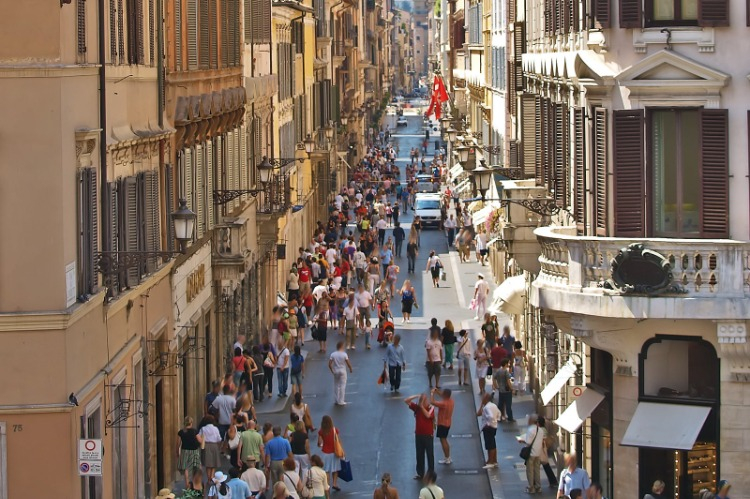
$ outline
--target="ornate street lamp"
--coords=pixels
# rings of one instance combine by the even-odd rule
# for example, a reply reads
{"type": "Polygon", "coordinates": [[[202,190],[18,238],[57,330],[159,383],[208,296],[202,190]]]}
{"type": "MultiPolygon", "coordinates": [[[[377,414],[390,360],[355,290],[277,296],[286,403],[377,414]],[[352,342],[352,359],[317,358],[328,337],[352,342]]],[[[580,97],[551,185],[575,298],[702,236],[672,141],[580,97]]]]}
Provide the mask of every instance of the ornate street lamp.
{"type": "Polygon", "coordinates": [[[485,199],[486,193],[489,189],[491,184],[493,175],[494,173],[492,169],[487,168],[483,165],[478,167],[473,170],[472,175],[474,179],[476,188],[481,193],[482,201],[486,200],[485,199]]]}
{"type": "Polygon", "coordinates": [[[333,121],[330,121],[328,125],[329,126],[324,127],[324,131],[325,137],[329,140],[333,139],[335,130],[333,125],[333,121]]]}
{"type": "Polygon", "coordinates": [[[341,116],[340,118],[340,122],[342,126],[346,126],[348,122],[348,117],[346,116],[341,116]]]}
{"type": "Polygon", "coordinates": [[[450,126],[447,130],[447,132],[448,138],[450,142],[455,142],[456,139],[458,135],[458,131],[452,126],[450,126]]]}
{"type": "Polygon", "coordinates": [[[308,156],[314,151],[315,147],[315,140],[310,136],[312,135],[308,133],[304,141],[304,149],[308,156]]]}
{"type": "Polygon", "coordinates": [[[178,243],[181,253],[184,253],[187,243],[192,240],[197,215],[188,208],[185,199],[180,199],[178,210],[172,213],[171,216],[173,222],[175,237],[178,243]]]}
{"type": "Polygon", "coordinates": [[[459,158],[459,162],[464,166],[464,169],[466,169],[466,164],[469,158],[470,148],[464,145],[455,148],[459,158]]]}

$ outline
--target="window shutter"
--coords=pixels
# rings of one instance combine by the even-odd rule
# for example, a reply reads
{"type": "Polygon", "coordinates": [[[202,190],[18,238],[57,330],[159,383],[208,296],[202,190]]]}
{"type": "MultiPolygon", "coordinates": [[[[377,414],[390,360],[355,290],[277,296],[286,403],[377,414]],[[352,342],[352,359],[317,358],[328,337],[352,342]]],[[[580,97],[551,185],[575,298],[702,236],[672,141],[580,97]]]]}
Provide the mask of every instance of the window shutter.
{"type": "MultiPolygon", "coordinates": [[[[136,177],[130,176],[120,180],[119,195],[120,206],[119,209],[120,220],[119,229],[119,250],[127,252],[139,251],[138,222],[138,197],[137,192],[136,177]]],[[[124,272],[124,287],[131,288],[138,284],[140,275],[140,268],[134,267],[124,272]]]]}
{"type": "Polygon", "coordinates": [[[143,0],[134,0],[135,4],[135,22],[136,26],[134,31],[136,39],[134,39],[136,51],[136,63],[142,66],[145,62],[144,45],[144,23],[143,0]]]}
{"type": "Polygon", "coordinates": [[[586,190],[585,165],[585,144],[584,129],[585,117],[583,108],[576,108],[573,112],[573,131],[574,135],[573,140],[573,173],[574,181],[573,186],[574,190],[573,197],[574,195],[573,204],[574,218],[577,224],[579,234],[585,233],[586,217],[586,202],[587,194],[586,190]]]}
{"type": "Polygon", "coordinates": [[[85,54],[87,50],[86,43],[86,0],[76,0],[76,20],[77,42],[77,50],[78,54],[85,54]]]}
{"type": "Polygon", "coordinates": [[[729,236],[728,205],[729,190],[728,181],[728,111],[724,109],[702,109],[701,114],[701,187],[702,191],[701,224],[701,233],[702,237],[725,238],[729,236]]]}
{"type": "Polygon", "coordinates": [[[187,37],[188,63],[188,69],[193,70],[198,68],[198,6],[198,0],[187,0],[187,28],[188,32],[187,37]]]}
{"type": "Polygon", "coordinates": [[[109,0],[109,31],[110,53],[110,64],[116,64],[118,55],[117,46],[117,9],[115,0],[109,0]]]}
{"type": "Polygon", "coordinates": [[[615,236],[620,237],[645,237],[646,230],[645,223],[645,211],[644,146],[644,110],[620,110],[613,113],[614,182],[615,236]]]}
{"type": "Polygon", "coordinates": [[[244,10],[243,14],[244,32],[244,43],[252,43],[253,39],[253,35],[252,31],[253,25],[253,9],[252,11],[253,4],[253,0],[244,0],[243,4],[244,10]]]}
{"type": "Polygon", "coordinates": [[[338,123],[340,120],[340,96],[339,87],[336,85],[331,85],[331,101],[332,105],[331,114],[331,118],[334,122],[338,123]]]}
{"type": "Polygon", "coordinates": [[[182,0],[175,0],[174,4],[175,20],[174,18],[175,34],[175,70],[182,70],[182,0]]]}
{"type": "Polygon", "coordinates": [[[544,30],[546,35],[550,35],[554,33],[554,4],[556,0],[544,0],[544,30]]]}
{"type": "Polygon", "coordinates": [[[232,66],[238,66],[241,61],[241,56],[242,52],[241,47],[241,40],[240,13],[239,0],[231,0],[231,16],[232,38],[232,66]]]}
{"type": "Polygon", "coordinates": [[[154,0],[149,0],[149,42],[149,63],[152,67],[156,65],[155,56],[155,41],[156,37],[155,32],[156,32],[155,19],[155,13],[154,0]]]}
{"type": "Polygon", "coordinates": [[[117,6],[118,46],[119,64],[125,64],[126,60],[125,41],[124,28],[125,30],[124,15],[124,9],[123,0],[117,0],[117,6]]]}
{"type": "MultiPolygon", "coordinates": [[[[111,182],[107,184],[107,192],[109,203],[109,225],[105,230],[109,230],[109,238],[111,245],[111,251],[120,251],[121,247],[119,243],[119,228],[120,224],[119,213],[120,202],[118,196],[118,182],[111,182]]],[[[122,282],[121,275],[114,275],[109,277],[110,281],[110,287],[109,289],[110,297],[116,296],[120,288],[120,283],[122,282]]]]}
{"type": "MultiPolygon", "coordinates": [[[[206,3],[208,4],[207,8],[209,13],[208,25],[209,41],[209,67],[215,70],[218,66],[219,49],[218,46],[218,6],[216,0],[208,0],[206,3]]],[[[222,33],[222,42],[226,45],[228,41],[224,33],[222,33]]],[[[222,61],[226,55],[227,50],[222,50],[222,61]]],[[[226,12],[222,12],[224,18],[226,18],[226,12]]],[[[226,67],[225,62],[222,67],[226,67]]],[[[220,23],[223,27],[224,22],[220,23]]]]}
{"type": "MultiPolygon", "coordinates": [[[[227,190],[235,189],[234,180],[234,137],[230,130],[226,135],[225,170],[226,174],[225,183],[227,190]]],[[[227,206],[229,213],[233,210],[235,206],[234,200],[227,202],[227,206]]]]}
{"type": "MultiPolygon", "coordinates": [[[[145,246],[146,251],[160,251],[161,246],[160,241],[161,234],[160,227],[159,179],[157,170],[146,171],[144,176],[145,186],[145,231],[146,235],[145,246]]],[[[157,268],[158,262],[158,258],[149,258],[147,264],[147,272],[151,273],[157,268]]]]}
{"type": "Polygon", "coordinates": [[[197,145],[195,152],[195,204],[196,208],[194,210],[197,216],[196,224],[197,228],[196,237],[201,238],[205,232],[206,228],[205,219],[205,198],[204,194],[205,190],[205,185],[203,181],[204,175],[204,157],[205,151],[203,146],[197,145]]]}
{"type": "MultiPolygon", "coordinates": [[[[247,129],[243,124],[239,130],[239,160],[240,182],[240,189],[247,189],[250,187],[248,181],[248,163],[247,159],[248,155],[247,146],[247,129]]],[[[248,196],[244,194],[242,197],[243,201],[247,200],[248,196]]]]}
{"type": "MultiPolygon", "coordinates": [[[[640,28],[642,25],[642,7],[641,0],[620,0],[619,6],[620,12],[620,28],[640,28]]],[[[603,0],[596,0],[598,8],[598,3],[603,0]]]]}
{"type": "Polygon", "coordinates": [[[514,29],[514,42],[515,82],[515,91],[521,91],[525,90],[525,82],[523,73],[522,56],[525,51],[525,26],[524,22],[516,22],[514,29]]]}
{"type": "Polygon", "coordinates": [[[594,140],[593,156],[594,164],[593,172],[594,176],[593,183],[595,208],[594,211],[594,229],[597,236],[608,236],[608,201],[607,188],[608,136],[607,110],[603,108],[594,108],[593,134],[594,140]]]}
{"type": "Polygon", "coordinates": [[[78,259],[77,296],[92,294],[97,284],[94,262],[94,253],[98,251],[96,172],[93,168],[80,168],[77,172],[78,196],[78,214],[77,218],[78,238],[78,259]]]}
{"type": "Polygon", "coordinates": [[[257,44],[264,44],[271,43],[271,0],[252,0],[253,4],[252,20],[253,22],[252,30],[253,34],[253,42],[257,44]]]}
{"type": "Polygon", "coordinates": [[[698,5],[698,24],[705,27],[718,26],[729,26],[729,0],[699,0],[698,5]]]}
{"type": "Polygon", "coordinates": [[[537,185],[547,185],[548,190],[552,188],[549,178],[550,167],[554,141],[553,133],[550,129],[550,124],[552,120],[549,117],[549,99],[539,99],[540,106],[539,111],[535,114],[535,118],[538,122],[537,129],[541,131],[541,134],[535,142],[536,149],[535,154],[539,161],[537,163],[537,169],[535,174],[537,185]]]}
{"type": "Polygon", "coordinates": [[[210,28],[209,5],[208,0],[199,0],[199,69],[209,69],[210,36],[210,28]]]}
{"type": "Polygon", "coordinates": [[[567,106],[561,103],[556,103],[553,108],[554,116],[554,196],[557,204],[563,208],[567,207],[567,178],[569,173],[568,160],[568,147],[569,123],[567,106]]]}
{"type": "Polygon", "coordinates": [[[166,208],[165,219],[167,228],[166,233],[166,247],[167,251],[172,251],[175,249],[174,238],[174,227],[171,214],[176,208],[174,192],[174,179],[173,164],[165,164],[164,169],[165,199],[166,208]]]}
{"type": "Polygon", "coordinates": [[[538,97],[532,94],[522,94],[521,99],[522,143],[524,178],[534,178],[536,175],[537,163],[537,149],[536,144],[539,140],[540,123],[537,119],[537,112],[539,108],[538,97]]]}
{"type": "Polygon", "coordinates": [[[260,163],[263,155],[262,138],[262,122],[260,117],[253,117],[253,153],[254,153],[252,169],[253,174],[252,176],[253,186],[256,186],[258,182],[257,171],[257,167],[260,163]]]}
{"type": "Polygon", "coordinates": [[[593,27],[599,29],[606,29],[611,27],[611,0],[593,0],[593,7],[594,11],[593,16],[593,27]]]}
{"type": "Polygon", "coordinates": [[[184,150],[184,154],[182,166],[182,172],[183,176],[182,183],[184,190],[182,195],[186,200],[187,207],[192,211],[195,211],[195,205],[193,197],[193,150],[189,148],[184,150]]]}
{"type": "Polygon", "coordinates": [[[214,183],[214,145],[212,141],[207,141],[206,146],[206,198],[205,196],[207,218],[206,229],[207,231],[213,228],[215,221],[215,213],[214,215],[215,206],[213,200],[213,192],[215,188],[214,183]]]}

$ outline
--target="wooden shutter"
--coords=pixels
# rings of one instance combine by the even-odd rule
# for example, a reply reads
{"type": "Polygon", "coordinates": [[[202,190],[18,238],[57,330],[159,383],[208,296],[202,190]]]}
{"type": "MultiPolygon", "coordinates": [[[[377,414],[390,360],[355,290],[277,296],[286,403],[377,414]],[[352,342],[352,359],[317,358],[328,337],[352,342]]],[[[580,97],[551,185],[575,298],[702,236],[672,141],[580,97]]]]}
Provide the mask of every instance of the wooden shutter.
{"type": "Polygon", "coordinates": [[[253,39],[253,35],[252,31],[253,25],[253,0],[243,0],[243,16],[244,38],[245,43],[252,43],[253,39]]]}
{"type": "Polygon", "coordinates": [[[331,85],[331,118],[334,122],[338,123],[340,120],[340,93],[338,85],[331,85]]]}
{"type": "Polygon", "coordinates": [[[155,66],[155,44],[156,36],[155,15],[155,11],[154,0],[148,0],[149,18],[149,63],[151,66],[155,66]]]}
{"type": "Polygon", "coordinates": [[[174,227],[171,214],[177,207],[175,202],[174,187],[174,179],[173,164],[165,164],[164,169],[165,202],[166,208],[165,216],[166,228],[166,247],[167,251],[172,251],[175,249],[174,238],[174,227]]]}
{"type": "MultiPolygon", "coordinates": [[[[145,208],[145,251],[160,251],[161,247],[160,211],[159,190],[159,179],[157,170],[146,171],[144,176],[145,186],[145,198],[144,202],[145,208]]],[[[147,272],[152,273],[158,266],[158,258],[149,258],[147,264],[147,272]]]]}
{"type": "Polygon", "coordinates": [[[607,166],[608,162],[608,131],[607,110],[603,108],[594,108],[593,135],[593,180],[592,184],[594,193],[594,231],[597,236],[608,236],[608,185],[607,174],[608,170],[607,166]]]}
{"type": "Polygon", "coordinates": [[[607,29],[611,27],[611,0],[593,0],[593,27],[597,29],[607,29]]]}
{"type": "Polygon", "coordinates": [[[78,54],[85,54],[87,50],[86,43],[86,0],[76,0],[76,27],[77,49],[78,54]]]}
{"type": "Polygon", "coordinates": [[[709,27],[714,26],[729,26],[729,0],[699,0],[698,5],[698,22],[699,26],[709,27]]]}
{"type": "Polygon", "coordinates": [[[525,51],[525,22],[516,22],[514,28],[514,61],[515,65],[514,78],[515,82],[514,83],[516,92],[525,90],[525,83],[522,62],[522,56],[525,51]]]}
{"type": "Polygon", "coordinates": [[[554,122],[554,176],[553,180],[554,190],[554,197],[558,205],[562,207],[567,207],[567,192],[569,168],[568,150],[569,126],[568,111],[567,106],[561,103],[556,103],[553,108],[554,122]]]}
{"type": "Polygon", "coordinates": [[[241,39],[240,14],[239,0],[231,0],[231,15],[232,49],[232,59],[231,61],[233,68],[239,65],[241,61],[241,56],[242,52],[241,47],[241,39]]]}
{"type": "Polygon", "coordinates": [[[175,32],[175,43],[174,47],[175,53],[175,70],[182,70],[182,0],[175,0],[174,5],[174,12],[175,16],[174,20],[175,32]]]}
{"type": "Polygon", "coordinates": [[[573,188],[573,204],[574,218],[577,224],[579,234],[585,233],[586,217],[586,199],[587,199],[585,171],[585,131],[584,127],[585,121],[584,108],[576,108],[573,112],[573,188]]]}
{"type": "MultiPolygon", "coordinates": [[[[225,145],[226,149],[225,156],[225,163],[224,167],[226,174],[225,181],[226,189],[230,190],[235,189],[234,180],[234,137],[230,130],[226,135],[225,145]]],[[[234,208],[234,200],[227,202],[228,211],[231,212],[234,208]]]]}
{"type": "Polygon", "coordinates": [[[188,69],[193,70],[198,69],[199,64],[198,45],[198,0],[187,0],[187,40],[188,62],[188,69]]]}
{"type": "Polygon", "coordinates": [[[701,237],[720,238],[726,238],[729,234],[729,228],[728,213],[729,209],[728,198],[729,194],[728,177],[728,111],[724,109],[702,109],[701,114],[701,187],[702,192],[701,223],[701,237]]]}
{"type": "MultiPolygon", "coordinates": [[[[642,0],[619,0],[620,28],[640,28],[642,25],[642,0]]],[[[597,2],[597,7],[600,0],[594,0],[597,2]]]]}
{"type": "Polygon", "coordinates": [[[117,4],[118,48],[119,64],[125,64],[126,60],[125,41],[125,34],[124,9],[123,0],[118,0],[117,4]]]}
{"type": "Polygon", "coordinates": [[[135,2],[136,21],[135,34],[136,38],[135,42],[136,46],[137,63],[140,65],[145,65],[144,40],[145,36],[144,25],[143,0],[134,0],[135,2]]]}
{"type": "Polygon", "coordinates": [[[540,108],[535,117],[538,124],[538,129],[542,131],[540,139],[536,141],[536,157],[542,160],[537,163],[536,177],[537,185],[546,185],[548,189],[552,189],[551,176],[551,169],[554,150],[554,129],[552,125],[551,108],[549,99],[540,99],[540,108]]]}
{"type": "Polygon", "coordinates": [[[77,170],[78,192],[78,259],[78,282],[77,292],[78,296],[92,294],[97,286],[97,277],[95,270],[94,254],[98,251],[97,180],[95,168],[81,168],[77,170]]]}
{"type": "Polygon", "coordinates": [[[207,220],[206,227],[207,232],[213,228],[215,221],[215,206],[213,200],[213,192],[215,188],[214,181],[214,168],[215,164],[214,157],[214,145],[212,141],[206,141],[206,174],[205,178],[206,188],[206,194],[205,198],[206,208],[206,218],[207,220]]]}
{"type": "Polygon", "coordinates": [[[197,145],[195,152],[195,203],[196,208],[194,210],[197,216],[197,238],[201,238],[206,231],[205,214],[205,185],[203,181],[204,177],[204,160],[205,150],[201,145],[197,145]]]}
{"type": "Polygon", "coordinates": [[[209,69],[210,37],[210,27],[209,4],[208,0],[199,0],[199,69],[209,69]]]}
{"type": "MultiPolygon", "coordinates": [[[[207,0],[209,17],[208,21],[209,47],[209,66],[212,70],[218,68],[219,49],[218,44],[218,29],[219,25],[217,0],[207,0]]],[[[222,66],[226,67],[225,59],[227,52],[226,45],[229,41],[222,30],[222,43],[224,46],[222,52],[222,66]]],[[[222,16],[223,19],[220,25],[224,27],[227,12],[223,9],[222,16]]]]}
{"type": "Polygon", "coordinates": [[[117,44],[118,37],[117,34],[117,7],[116,0],[109,0],[109,31],[110,53],[110,64],[116,64],[118,55],[117,44]]]}
{"type": "MultiPolygon", "coordinates": [[[[119,182],[111,182],[107,184],[107,194],[109,205],[109,214],[108,227],[104,228],[109,232],[110,251],[119,251],[121,248],[119,242],[119,225],[120,227],[119,209],[120,205],[118,193],[118,186],[119,182]]],[[[120,285],[123,281],[122,274],[116,275],[108,276],[109,282],[109,296],[112,297],[116,296],[120,288],[120,285]]]]}
{"type": "Polygon", "coordinates": [[[646,230],[645,217],[645,197],[644,160],[645,156],[644,145],[644,124],[645,120],[643,110],[621,110],[613,112],[613,126],[614,130],[613,141],[614,163],[613,167],[614,183],[615,237],[645,237],[646,230]]]}
{"type": "Polygon", "coordinates": [[[186,200],[186,205],[191,211],[195,211],[195,204],[193,194],[193,150],[190,148],[184,150],[183,160],[181,167],[182,178],[181,185],[183,189],[182,197],[186,200]]]}
{"type": "Polygon", "coordinates": [[[260,44],[264,44],[271,43],[271,0],[252,0],[253,4],[252,23],[253,43],[260,44]]]}
{"type": "Polygon", "coordinates": [[[536,144],[539,139],[539,123],[536,118],[537,111],[539,107],[538,96],[531,94],[523,94],[521,97],[521,121],[523,161],[524,178],[534,178],[536,174],[537,162],[537,149],[536,144]]]}
{"type": "MultiPolygon", "coordinates": [[[[248,159],[247,136],[247,130],[243,124],[239,129],[239,158],[240,184],[239,189],[249,189],[248,174],[248,159]]],[[[247,200],[248,196],[243,194],[242,200],[247,200]]]]}
{"type": "Polygon", "coordinates": [[[253,161],[252,170],[253,174],[252,176],[253,186],[256,186],[258,182],[258,176],[257,167],[260,163],[263,157],[262,134],[262,120],[258,117],[253,117],[253,161]]]}
{"type": "MultiPolygon", "coordinates": [[[[137,192],[136,177],[130,176],[121,179],[118,190],[119,212],[120,219],[119,224],[119,250],[126,252],[134,252],[139,250],[138,223],[138,197],[137,192]]],[[[140,273],[140,269],[135,266],[124,273],[124,287],[130,288],[134,287],[139,283],[140,273]]]]}

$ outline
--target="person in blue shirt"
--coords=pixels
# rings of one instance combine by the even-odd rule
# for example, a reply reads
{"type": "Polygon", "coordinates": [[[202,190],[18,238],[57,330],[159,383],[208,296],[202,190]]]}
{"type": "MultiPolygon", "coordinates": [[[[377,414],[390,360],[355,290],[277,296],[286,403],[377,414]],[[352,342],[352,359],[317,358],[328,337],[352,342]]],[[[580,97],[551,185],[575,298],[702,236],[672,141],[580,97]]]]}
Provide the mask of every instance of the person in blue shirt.
{"type": "Polygon", "coordinates": [[[565,496],[569,496],[573,489],[587,490],[591,486],[591,481],[587,472],[583,469],[577,467],[577,455],[574,453],[566,453],[564,457],[566,469],[562,471],[558,483],[557,499],[565,496]]]}
{"type": "Polygon", "coordinates": [[[270,474],[270,483],[275,483],[281,480],[283,473],[283,460],[289,457],[293,457],[291,446],[288,440],[281,436],[282,431],[280,426],[275,426],[273,429],[274,438],[267,442],[264,447],[265,453],[266,466],[270,474]]]}
{"type": "Polygon", "coordinates": [[[251,499],[252,493],[247,483],[239,479],[240,473],[239,468],[233,467],[229,469],[229,479],[226,484],[230,490],[232,499],[251,499]]]}
{"type": "Polygon", "coordinates": [[[301,353],[301,348],[299,345],[295,345],[294,352],[290,357],[292,393],[292,397],[297,392],[302,393],[302,380],[304,376],[304,357],[301,353]]]}
{"type": "Polygon", "coordinates": [[[400,343],[401,338],[398,334],[394,336],[393,343],[388,344],[384,361],[387,364],[388,368],[391,391],[399,392],[401,380],[401,372],[406,369],[406,365],[404,353],[404,347],[400,343]]]}

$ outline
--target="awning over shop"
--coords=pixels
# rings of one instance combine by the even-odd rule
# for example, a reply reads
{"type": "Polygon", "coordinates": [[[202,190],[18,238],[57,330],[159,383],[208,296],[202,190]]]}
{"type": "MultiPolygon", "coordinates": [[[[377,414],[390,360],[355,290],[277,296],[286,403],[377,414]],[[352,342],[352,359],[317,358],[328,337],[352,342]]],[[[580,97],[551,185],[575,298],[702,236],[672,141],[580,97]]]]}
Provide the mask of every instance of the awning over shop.
{"type": "Polygon", "coordinates": [[[482,204],[481,200],[477,200],[479,201],[474,201],[469,204],[466,208],[466,209],[469,213],[473,213],[479,210],[482,204]]]}
{"type": "Polygon", "coordinates": [[[547,405],[560,391],[570,378],[574,376],[576,372],[576,366],[570,359],[546,386],[541,393],[543,405],[547,405]]]}
{"type": "Polygon", "coordinates": [[[710,412],[711,407],[642,402],[639,403],[622,440],[621,445],[627,446],[691,450],[710,412]]]}
{"type": "Polygon", "coordinates": [[[468,190],[472,188],[471,180],[468,178],[459,183],[459,184],[456,188],[456,192],[459,193],[459,194],[468,190]]]}
{"type": "Polygon", "coordinates": [[[604,395],[591,388],[586,388],[578,399],[573,402],[560,416],[555,422],[559,426],[572,433],[576,432],[580,428],[584,422],[604,399],[604,395]]]}
{"type": "Polygon", "coordinates": [[[492,205],[487,205],[473,214],[473,225],[478,226],[484,224],[487,219],[492,212],[497,208],[492,205]]]}
{"type": "Polygon", "coordinates": [[[449,171],[449,180],[451,183],[455,181],[464,171],[462,166],[460,165],[462,164],[455,164],[449,171]]]}
{"type": "Polygon", "coordinates": [[[338,152],[337,153],[337,154],[339,158],[347,167],[350,171],[352,169],[351,165],[347,162],[346,157],[347,157],[346,153],[338,152]]]}
{"type": "Polygon", "coordinates": [[[526,280],[524,275],[518,275],[506,279],[497,287],[493,293],[493,300],[490,306],[490,312],[495,313],[500,312],[517,315],[523,313],[524,299],[526,292],[526,280]]]}

